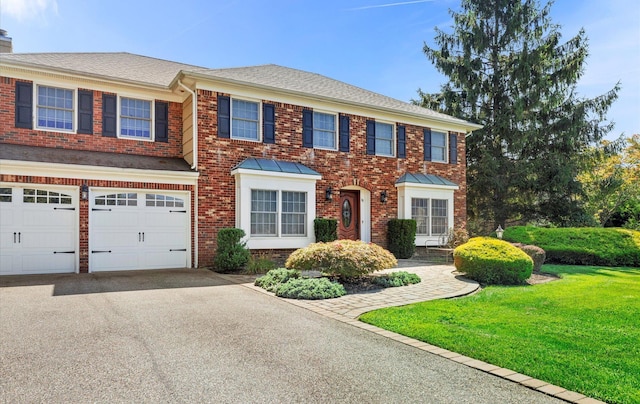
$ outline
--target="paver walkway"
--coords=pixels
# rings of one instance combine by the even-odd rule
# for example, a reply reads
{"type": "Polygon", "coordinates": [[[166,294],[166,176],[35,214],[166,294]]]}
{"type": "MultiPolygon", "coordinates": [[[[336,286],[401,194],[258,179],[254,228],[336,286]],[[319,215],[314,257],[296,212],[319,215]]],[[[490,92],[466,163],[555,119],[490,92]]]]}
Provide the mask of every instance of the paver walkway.
{"type": "MultiPolygon", "coordinates": [[[[602,402],[514,371],[510,369],[503,368],[392,332],[358,321],[357,317],[366,312],[387,307],[399,306],[431,300],[450,298],[467,295],[479,289],[479,283],[453,275],[455,267],[448,265],[434,265],[414,260],[398,260],[398,267],[380,272],[387,273],[401,270],[417,274],[422,279],[419,284],[351,294],[338,298],[322,300],[307,300],[283,299],[291,304],[308,309],[319,314],[361,328],[465,365],[520,384],[571,403],[582,404],[594,404],[602,402]]],[[[221,275],[221,277],[262,293],[273,294],[252,284],[256,276],[221,275]]]]}

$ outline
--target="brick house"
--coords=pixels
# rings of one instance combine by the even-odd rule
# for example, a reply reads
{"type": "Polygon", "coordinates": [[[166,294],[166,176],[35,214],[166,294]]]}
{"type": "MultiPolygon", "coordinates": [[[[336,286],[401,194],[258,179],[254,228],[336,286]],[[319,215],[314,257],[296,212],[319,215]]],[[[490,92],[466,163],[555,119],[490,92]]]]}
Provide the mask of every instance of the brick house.
{"type": "Polygon", "coordinates": [[[245,230],[249,249],[285,252],[314,242],[313,218],[320,217],[339,218],[339,236],[386,245],[386,225],[389,218],[414,218],[419,222],[416,245],[437,244],[440,233],[466,224],[465,135],[480,126],[312,73],[274,65],[221,69],[210,69],[126,53],[3,53],[0,60],[0,274],[80,272],[209,266],[213,260],[218,229],[235,226],[245,230]]]}

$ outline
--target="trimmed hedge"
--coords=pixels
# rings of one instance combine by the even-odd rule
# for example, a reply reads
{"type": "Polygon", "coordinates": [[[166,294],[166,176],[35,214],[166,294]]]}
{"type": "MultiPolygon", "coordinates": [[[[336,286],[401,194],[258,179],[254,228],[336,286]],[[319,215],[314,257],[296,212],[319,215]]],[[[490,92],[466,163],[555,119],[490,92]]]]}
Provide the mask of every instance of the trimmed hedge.
{"type": "Polygon", "coordinates": [[[516,247],[520,249],[532,258],[534,265],[533,270],[536,274],[541,272],[541,268],[544,263],[546,259],[546,254],[544,250],[538,246],[521,244],[522,243],[511,243],[516,247]]]}
{"type": "Polygon", "coordinates": [[[314,221],[314,230],[316,242],[331,242],[337,240],[337,219],[321,218],[315,218],[314,221]]]}
{"type": "Polygon", "coordinates": [[[299,278],[295,279],[291,279],[286,282],[279,285],[275,292],[276,296],[286,298],[314,300],[335,298],[346,295],[346,291],[343,285],[330,281],[326,278],[299,278]]]}
{"type": "Polygon", "coordinates": [[[395,267],[398,262],[391,253],[376,244],[350,240],[338,240],[330,243],[314,243],[293,252],[288,258],[285,264],[288,269],[307,270],[317,270],[329,275],[344,279],[359,277],[375,271],[395,267]]]}
{"type": "Polygon", "coordinates": [[[523,284],[531,275],[533,267],[533,261],[525,252],[505,241],[487,237],[471,238],[468,243],[461,245],[454,250],[454,264],[457,270],[466,274],[470,278],[484,284],[491,284],[510,285],[523,284]]]}
{"type": "Polygon", "coordinates": [[[506,229],[503,238],[508,241],[526,244],[533,244],[544,249],[546,253],[546,263],[577,265],[595,265],[640,267],[640,231],[615,228],[541,228],[530,226],[514,226],[506,229]]]}
{"type": "Polygon", "coordinates": [[[217,238],[217,247],[216,254],[214,258],[214,265],[216,270],[223,272],[228,272],[235,271],[246,265],[250,257],[250,252],[246,247],[246,243],[242,241],[245,234],[244,230],[236,228],[223,228],[218,231],[217,238]]]}
{"type": "Polygon", "coordinates": [[[415,252],[415,239],[417,227],[417,222],[413,219],[390,219],[388,222],[388,243],[389,251],[397,258],[406,259],[412,257],[415,252]]]}

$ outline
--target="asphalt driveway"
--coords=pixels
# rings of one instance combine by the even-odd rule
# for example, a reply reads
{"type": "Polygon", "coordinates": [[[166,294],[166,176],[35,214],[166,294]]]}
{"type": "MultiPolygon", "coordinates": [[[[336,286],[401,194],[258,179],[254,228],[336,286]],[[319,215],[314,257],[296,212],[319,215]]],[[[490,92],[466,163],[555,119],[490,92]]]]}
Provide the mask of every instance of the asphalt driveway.
{"type": "Polygon", "coordinates": [[[556,403],[560,401],[522,386],[289,304],[285,301],[227,282],[213,273],[202,270],[183,270],[20,277],[0,277],[0,401],[13,403],[36,402],[146,402],[287,403],[300,402],[323,403],[334,402],[383,403],[556,403]]]}

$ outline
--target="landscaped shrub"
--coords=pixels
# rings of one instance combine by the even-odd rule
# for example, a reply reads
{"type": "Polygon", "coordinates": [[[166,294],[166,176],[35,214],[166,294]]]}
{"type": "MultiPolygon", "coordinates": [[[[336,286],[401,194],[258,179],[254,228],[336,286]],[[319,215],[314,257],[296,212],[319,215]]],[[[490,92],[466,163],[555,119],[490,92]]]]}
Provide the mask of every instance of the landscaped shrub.
{"type": "Polygon", "coordinates": [[[538,246],[521,244],[522,243],[511,243],[516,247],[520,249],[532,258],[533,262],[533,272],[540,273],[542,265],[543,265],[546,259],[546,254],[544,250],[538,246]]]}
{"type": "Polygon", "coordinates": [[[242,229],[234,228],[223,228],[218,231],[217,240],[217,247],[216,254],[214,258],[214,263],[215,269],[221,272],[229,272],[238,270],[246,264],[249,260],[250,254],[249,250],[245,247],[246,243],[241,240],[246,235],[242,229]]]}
{"type": "Polygon", "coordinates": [[[315,218],[314,221],[314,230],[315,234],[316,242],[329,242],[337,240],[337,219],[321,218],[315,218]]]}
{"type": "Polygon", "coordinates": [[[293,279],[300,277],[300,272],[296,270],[283,268],[277,268],[269,271],[263,276],[256,279],[254,284],[270,292],[275,292],[279,285],[293,279]]]}
{"type": "Polygon", "coordinates": [[[295,279],[291,279],[284,283],[279,284],[275,292],[276,296],[287,298],[313,300],[335,298],[346,295],[346,291],[343,285],[331,281],[326,278],[299,278],[295,279]]]}
{"type": "Polygon", "coordinates": [[[397,258],[411,258],[415,251],[415,239],[417,224],[414,219],[390,219],[388,222],[388,237],[389,251],[397,258]]]}
{"type": "Polygon", "coordinates": [[[375,284],[385,288],[390,287],[396,287],[403,286],[420,283],[422,281],[418,275],[404,271],[400,271],[380,276],[374,276],[372,282],[375,284]]]}
{"type": "Polygon", "coordinates": [[[640,231],[615,228],[542,228],[530,226],[515,226],[506,228],[503,238],[508,241],[536,245],[544,249],[546,253],[546,262],[550,263],[565,264],[617,266],[625,266],[636,267],[640,266],[640,231]]]}
{"type": "Polygon", "coordinates": [[[462,228],[454,229],[450,227],[448,234],[448,238],[447,247],[454,249],[459,246],[469,241],[469,234],[466,229],[462,228]]]}
{"type": "Polygon", "coordinates": [[[276,268],[276,263],[268,257],[267,253],[259,253],[256,255],[252,254],[246,266],[246,272],[252,274],[263,274],[267,272],[276,268]]]}
{"type": "Polygon", "coordinates": [[[302,270],[317,270],[343,279],[354,278],[380,270],[394,267],[398,264],[394,256],[388,251],[377,245],[360,241],[346,240],[339,240],[329,243],[315,243],[295,251],[290,255],[285,264],[287,268],[302,270]]]}
{"type": "Polygon", "coordinates": [[[469,242],[458,247],[454,251],[454,264],[457,270],[466,274],[470,278],[485,284],[500,284],[504,285],[521,284],[532,275],[533,261],[524,251],[504,241],[486,237],[478,237],[469,240],[469,242]]]}

